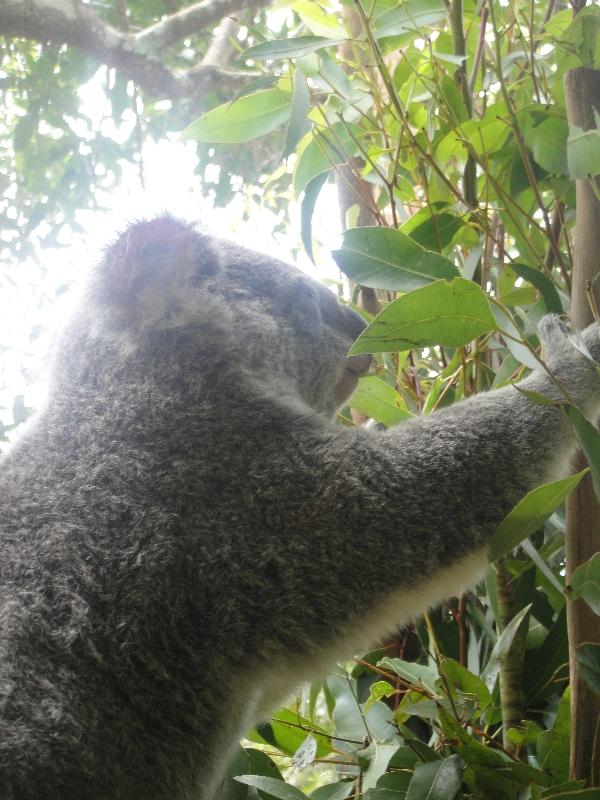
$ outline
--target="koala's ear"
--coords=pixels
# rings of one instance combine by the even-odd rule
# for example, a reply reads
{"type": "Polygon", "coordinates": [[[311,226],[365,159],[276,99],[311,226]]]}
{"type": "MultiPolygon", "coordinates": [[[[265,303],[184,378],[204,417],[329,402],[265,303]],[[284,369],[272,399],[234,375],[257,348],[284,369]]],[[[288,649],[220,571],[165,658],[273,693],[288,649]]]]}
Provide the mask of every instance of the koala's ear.
{"type": "Polygon", "coordinates": [[[104,260],[104,273],[107,288],[115,301],[130,301],[149,285],[165,286],[171,281],[175,272],[180,272],[180,267],[188,263],[192,259],[195,236],[189,225],[167,216],[136,223],[128,228],[108,251],[104,260]]]}

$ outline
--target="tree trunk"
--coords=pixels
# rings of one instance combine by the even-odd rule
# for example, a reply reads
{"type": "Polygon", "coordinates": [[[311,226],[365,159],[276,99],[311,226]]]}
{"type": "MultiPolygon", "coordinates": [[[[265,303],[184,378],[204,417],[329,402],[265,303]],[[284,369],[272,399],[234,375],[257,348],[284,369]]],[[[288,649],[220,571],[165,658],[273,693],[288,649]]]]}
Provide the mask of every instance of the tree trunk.
{"type": "MultiPolygon", "coordinates": [[[[600,698],[581,679],[577,665],[576,654],[578,646],[585,642],[600,643],[600,619],[581,598],[574,601],[567,600],[567,613],[571,686],[571,779],[587,779],[591,786],[600,786],[600,743],[598,733],[600,714],[600,698]]],[[[572,292],[571,319],[574,326],[580,330],[593,321],[588,295],[592,291],[597,305],[600,305],[600,280],[594,281],[600,270],[600,204],[589,179],[581,179],[576,182],[576,218],[572,292]]],[[[586,476],[569,498],[567,504],[566,552],[567,582],[575,569],[600,549],[600,507],[594,493],[590,477],[586,476]]],[[[600,112],[600,71],[581,67],[571,70],[564,76],[568,119],[570,124],[584,130],[595,128],[594,111],[600,112]]],[[[583,456],[578,453],[574,468],[579,471],[587,465],[583,456]]]]}

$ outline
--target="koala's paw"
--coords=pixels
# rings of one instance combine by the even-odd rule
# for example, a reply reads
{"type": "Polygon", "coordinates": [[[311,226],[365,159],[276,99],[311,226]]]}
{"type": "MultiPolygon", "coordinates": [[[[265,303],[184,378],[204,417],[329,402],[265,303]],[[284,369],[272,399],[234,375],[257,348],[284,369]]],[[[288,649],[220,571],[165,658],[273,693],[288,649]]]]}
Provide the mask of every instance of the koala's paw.
{"type": "Polygon", "coordinates": [[[600,328],[598,324],[594,322],[585,329],[581,334],[581,339],[584,346],[596,363],[600,365],[600,328]]]}
{"type": "Polygon", "coordinates": [[[558,376],[562,376],[568,380],[578,376],[591,380],[595,385],[598,381],[599,374],[593,363],[600,364],[600,331],[597,323],[593,323],[583,331],[571,331],[570,326],[553,313],[544,317],[539,324],[538,331],[543,346],[542,351],[542,358],[553,372],[558,376]]]}
{"type": "Polygon", "coordinates": [[[557,314],[549,314],[542,318],[538,326],[538,333],[543,345],[544,358],[545,357],[558,351],[563,351],[572,347],[569,341],[570,329],[567,323],[562,320],[557,314]]]}

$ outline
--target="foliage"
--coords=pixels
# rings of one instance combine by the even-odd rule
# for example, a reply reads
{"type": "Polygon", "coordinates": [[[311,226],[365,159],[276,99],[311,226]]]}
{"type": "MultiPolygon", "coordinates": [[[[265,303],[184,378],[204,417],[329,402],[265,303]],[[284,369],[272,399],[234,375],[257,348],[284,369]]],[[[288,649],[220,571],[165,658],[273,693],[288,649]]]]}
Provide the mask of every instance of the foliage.
{"type": "MultiPolygon", "coordinates": [[[[208,112],[188,125],[185,136],[199,142],[200,169],[212,160],[224,167],[214,192],[224,202],[232,193],[232,172],[255,186],[266,180],[265,202],[284,209],[292,193],[301,203],[303,241],[310,256],[319,260],[311,226],[317,196],[333,180],[353,198],[345,208],[348,230],[334,256],[360,305],[363,286],[376,290],[376,308],[361,309],[371,324],[353,348],[376,353],[376,373],[362,379],[351,405],[339,415],[343,425],[367,418],[384,427],[517,379],[538,363],[536,326],[543,314],[568,310],[576,176],[600,174],[596,131],[568,130],[562,80],[567,69],[580,65],[600,68],[600,8],[591,5],[574,18],[570,9],[527,0],[476,2],[472,0],[363,0],[362,4],[329,0],[294,0],[274,36],[263,13],[241,35],[240,67],[256,71],[255,80],[234,94],[206,96],[208,112]]],[[[600,791],[569,780],[569,703],[565,593],[580,597],[599,613],[600,568],[596,557],[574,574],[571,587],[565,587],[563,498],[580,475],[531,492],[502,523],[494,540],[495,563],[481,587],[423,616],[382,648],[340,668],[252,731],[230,767],[219,796],[233,800],[260,798],[342,800],[350,796],[367,800],[600,798],[600,791]],[[518,650],[523,719],[503,734],[499,672],[518,650]],[[507,621],[498,588],[513,595],[513,611],[507,621]]],[[[75,88],[91,78],[96,66],[74,49],[10,42],[3,67],[11,96],[4,125],[16,153],[16,195],[7,189],[7,216],[15,233],[35,229],[39,214],[53,220],[72,219],[74,209],[93,201],[96,185],[118,180],[120,158],[133,156],[137,134],[160,136],[189,122],[189,109],[176,102],[166,115],[113,71],[105,86],[113,119],[130,118],[129,134],[118,147],[98,130],[75,133],[70,120],[78,115],[75,88]]],[[[598,434],[566,400],[564,406],[585,449],[597,486],[600,473],[598,434]]],[[[594,691],[600,692],[600,648],[586,644],[579,652],[582,673],[594,691]]],[[[143,26],[158,15],[154,4],[128,2],[132,20],[143,26]]],[[[180,49],[172,53],[173,64],[185,57],[180,49]]],[[[188,45],[203,50],[205,40],[188,45]]]]}

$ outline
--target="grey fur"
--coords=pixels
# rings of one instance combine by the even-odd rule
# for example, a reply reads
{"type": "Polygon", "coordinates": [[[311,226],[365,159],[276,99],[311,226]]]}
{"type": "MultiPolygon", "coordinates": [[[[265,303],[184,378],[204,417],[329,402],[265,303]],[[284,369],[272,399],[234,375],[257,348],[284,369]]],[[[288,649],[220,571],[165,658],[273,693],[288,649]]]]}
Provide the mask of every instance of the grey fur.
{"type": "MultiPolygon", "coordinates": [[[[79,306],[62,334],[47,403],[2,463],[0,483],[0,797],[4,800],[206,800],[212,796],[231,747],[249,723],[314,670],[382,633],[379,611],[398,624],[419,605],[461,588],[460,564],[477,552],[481,562],[464,579],[473,580],[483,564],[485,544],[504,514],[533,486],[564,473],[574,441],[559,410],[535,404],[512,387],[485,394],[387,432],[342,428],[331,421],[341,390],[354,381],[345,354],[363,323],[322,287],[288,265],[199,233],[166,217],[128,229],[90,278],[79,306]]],[[[599,411],[600,379],[594,367],[572,346],[555,317],[543,323],[549,368],[588,415],[599,411]]],[[[562,396],[542,370],[522,383],[527,389],[562,396]]],[[[598,331],[588,328],[583,339],[600,362],[598,331]]]]}

